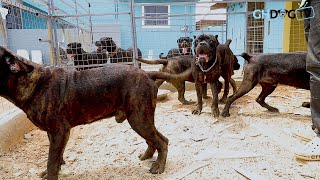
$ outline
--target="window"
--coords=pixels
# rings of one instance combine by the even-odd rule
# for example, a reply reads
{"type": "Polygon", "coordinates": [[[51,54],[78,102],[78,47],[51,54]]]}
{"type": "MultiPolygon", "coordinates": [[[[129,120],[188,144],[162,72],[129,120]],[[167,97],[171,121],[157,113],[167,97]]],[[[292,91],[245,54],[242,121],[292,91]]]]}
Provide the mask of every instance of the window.
{"type": "Polygon", "coordinates": [[[168,16],[170,12],[170,7],[168,6],[143,6],[142,10],[143,12],[144,17],[143,24],[145,26],[158,26],[156,27],[162,26],[166,26],[170,25],[169,18],[168,16]]]}
{"type": "Polygon", "coordinates": [[[5,5],[2,7],[8,9],[8,13],[6,17],[6,23],[7,23],[6,25],[8,29],[22,29],[22,22],[20,8],[9,5],[5,5]]]}

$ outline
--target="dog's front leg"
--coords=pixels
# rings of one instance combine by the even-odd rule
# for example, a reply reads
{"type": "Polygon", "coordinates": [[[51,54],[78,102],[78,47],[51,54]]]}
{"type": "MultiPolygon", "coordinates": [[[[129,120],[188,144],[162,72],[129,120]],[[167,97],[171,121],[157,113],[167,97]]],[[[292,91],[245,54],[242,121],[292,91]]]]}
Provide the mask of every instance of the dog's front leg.
{"type": "Polygon", "coordinates": [[[219,117],[218,101],[218,81],[217,81],[213,83],[210,83],[212,94],[213,97],[211,109],[214,116],[215,117],[219,117]]]}
{"type": "Polygon", "coordinates": [[[198,102],[197,107],[196,109],[192,111],[192,114],[200,115],[202,110],[202,105],[203,105],[202,101],[203,85],[201,82],[197,81],[195,83],[195,87],[197,94],[197,100],[198,102]]]}
{"type": "Polygon", "coordinates": [[[60,170],[63,159],[63,153],[69,138],[70,133],[70,129],[68,128],[62,128],[54,132],[47,132],[48,134],[50,145],[49,149],[49,153],[47,167],[47,171],[41,174],[42,178],[46,178],[49,180],[56,180],[58,179],[58,175],[60,170]]]}

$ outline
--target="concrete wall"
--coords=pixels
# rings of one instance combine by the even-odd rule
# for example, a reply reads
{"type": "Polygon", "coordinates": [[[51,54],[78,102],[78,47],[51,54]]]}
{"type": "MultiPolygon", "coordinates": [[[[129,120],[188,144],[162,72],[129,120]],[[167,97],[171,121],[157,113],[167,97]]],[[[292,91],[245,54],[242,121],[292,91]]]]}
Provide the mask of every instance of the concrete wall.
{"type": "Polygon", "coordinates": [[[26,114],[17,108],[14,109],[12,109],[10,114],[0,116],[0,140],[1,138],[0,145],[0,153],[3,153],[7,151],[17,143],[24,139],[24,134],[35,128],[35,127],[31,122],[31,121],[27,119],[26,114]]]}

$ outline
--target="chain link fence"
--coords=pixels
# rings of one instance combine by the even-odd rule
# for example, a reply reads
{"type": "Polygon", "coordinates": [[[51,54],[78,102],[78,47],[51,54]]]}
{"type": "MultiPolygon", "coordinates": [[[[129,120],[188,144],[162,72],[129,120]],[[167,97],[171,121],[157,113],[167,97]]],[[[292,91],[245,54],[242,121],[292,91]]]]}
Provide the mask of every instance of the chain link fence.
{"type": "MultiPolygon", "coordinates": [[[[193,37],[202,34],[218,35],[219,43],[223,43],[228,39],[232,39],[231,48],[235,55],[244,52],[251,54],[284,52],[305,51],[307,47],[304,34],[303,21],[299,21],[289,13],[298,8],[298,1],[246,1],[242,0],[232,1],[209,1],[211,2],[192,0],[165,1],[129,0],[69,0],[1,0],[1,32],[0,45],[5,46],[16,52],[20,55],[30,60],[47,66],[62,67],[79,70],[103,66],[110,63],[118,63],[138,65],[135,61],[136,56],[152,60],[162,58],[167,58],[173,55],[193,54],[193,37]]],[[[157,70],[160,66],[142,65],[143,70],[157,70]]],[[[7,102],[0,98],[0,109],[8,110],[7,102]]],[[[244,62],[239,57],[240,63],[244,62]]]]}

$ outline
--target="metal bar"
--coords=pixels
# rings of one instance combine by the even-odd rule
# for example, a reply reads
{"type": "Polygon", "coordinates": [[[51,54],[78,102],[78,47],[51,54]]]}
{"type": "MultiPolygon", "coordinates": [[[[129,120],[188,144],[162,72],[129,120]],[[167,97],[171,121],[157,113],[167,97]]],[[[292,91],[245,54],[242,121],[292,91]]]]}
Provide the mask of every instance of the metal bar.
{"type": "Polygon", "coordinates": [[[70,4],[62,0],[59,1],[71,8],[73,8],[75,7],[70,4]]]}
{"type": "MultiPolygon", "coordinates": [[[[79,21],[77,17],[76,19],[76,28],[77,34],[76,41],[80,40],[79,39],[80,34],[79,33],[79,21]]],[[[75,6],[75,14],[78,15],[78,12],[76,0],[74,0],[75,6]]]]}
{"type": "MultiPolygon", "coordinates": [[[[54,66],[55,66],[59,67],[60,65],[60,61],[58,60],[60,55],[59,50],[58,44],[59,44],[58,40],[57,36],[58,38],[57,31],[57,27],[56,20],[54,19],[52,19],[52,23],[54,27],[53,28],[53,38],[54,36],[53,41],[54,39],[53,44],[53,46],[55,51],[53,52],[55,52],[55,56],[54,58],[55,62],[54,66]]],[[[52,2],[50,3],[52,8],[51,9],[52,12],[51,13],[52,17],[55,13],[55,9],[53,8],[54,6],[54,2],[53,0],[49,0],[52,2]]]]}
{"type": "MultiPolygon", "coordinates": [[[[162,18],[169,17],[178,17],[193,16],[199,16],[208,15],[206,14],[172,14],[168,15],[165,15],[161,16],[162,18]]],[[[231,12],[227,13],[214,13],[209,15],[220,15],[235,14],[247,14],[247,12],[231,12]]],[[[150,19],[146,16],[137,16],[134,18],[139,19],[150,19]]]]}
{"type": "MultiPolygon", "coordinates": [[[[225,0],[221,1],[217,0],[214,0],[210,1],[205,1],[193,2],[195,1],[187,2],[176,2],[158,3],[135,3],[135,6],[145,6],[150,5],[154,6],[169,5],[192,5],[196,4],[213,3],[232,3],[249,2],[262,2],[264,1],[250,0],[225,0]]],[[[266,2],[282,2],[285,0],[266,0],[266,2]]],[[[300,2],[300,0],[287,0],[285,1],[296,2],[300,2]]],[[[97,3],[103,3],[101,2],[94,2],[97,3]]]]}
{"type": "Polygon", "coordinates": [[[53,17],[60,18],[74,17],[78,17],[91,16],[98,16],[113,15],[128,15],[131,13],[129,12],[120,12],[118,13],[104,13],[88,14],[80,14],[76,15],[78,14],[74,15],[57,15],[53,17]]]}
{"type": "Polygon", "coordinates": [[[52,26],[51,11],[51,0],[48,4],[48,10],[49,18],[47,19],[48,35],[48,39],[51,39],[47,42],[49,42],[50,50],[49,48],[50,58],[51,65],[54,65],[54,49],[53,40],[52,29],[51,24],[52,26]]]}
{"type": "Polygon", "coordinates": [[[133,62],[135,67],[138,67],[138,62],[136,60],[138,54],[137,47],[137,43],[136,30],[135,17],[134,0],[130,0],[130,10],[131,26],[132,41],[133,57],[133,62]]]}
{"type": "MultiPolygon", "coordinates": [[[[245,18],[245,27],[246,29],[244,31],[244,52],[247,52],[248,54],[247,49],[247,41],[248,37],[247,33],[248,34],[247,32],[249,27],[248,26],[248,16],[246,13],[245,18]]],[[[246,2],[245,6],[245,10],[247,13],[248,9],[248,2],[246,2]]],[[[243,71],[242,72],[243,74],[243,71]]]]}

